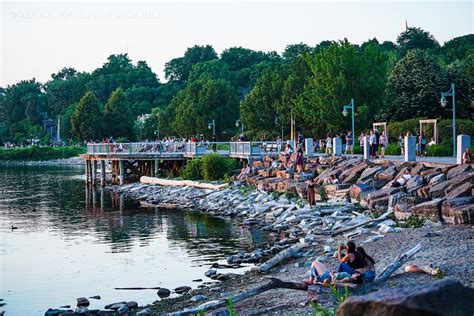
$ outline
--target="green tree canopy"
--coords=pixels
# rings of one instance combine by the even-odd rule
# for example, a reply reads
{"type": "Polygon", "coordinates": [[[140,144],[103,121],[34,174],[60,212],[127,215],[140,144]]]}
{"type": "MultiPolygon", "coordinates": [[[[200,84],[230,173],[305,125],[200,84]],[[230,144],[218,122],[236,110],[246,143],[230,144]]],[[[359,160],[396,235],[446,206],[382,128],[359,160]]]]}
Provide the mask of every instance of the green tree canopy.
{"type": "Polygon", "coordinates": [[[196,45],[192,47],[187,49],[183,57],[175,58],[165,64],[165,78],[172,81],[187,82],[189,74],[193,66],[198,63],[216,59],[218,58],[217,54],[214,49],[211,45],[201,46],[196,45]]]}
{"type": "Polygon", "coordinates": [[[439,48],[439,44],[436,40],[433,35],[428,32],[416,27],[409,27],[408,29],[400,34],[397,39],[397,42],[401,49],[403,54],[405,54],[410,50],[416,49],[427,50],[435,50],[439,48]]]}
{"type": "Polygon", "coordinates": [[[134,137],[133,132],[134,120],[132,116],[126,99],[122,89],[118,87],[111,95],[105,107],[104,116],[104,135],[111,136],[116,139],[120,137],[126,138],[130,140],[134,137]]]}
{"type": "Polygon", "coordinates": [[[102,136],[102,113],[100,112],[99,105],[98,101],[93,92],[89,91],[82,97],[79,103],[71,117],[71,127],[72,133],[79,141],[86,140],[99,140],[102,136]]]}

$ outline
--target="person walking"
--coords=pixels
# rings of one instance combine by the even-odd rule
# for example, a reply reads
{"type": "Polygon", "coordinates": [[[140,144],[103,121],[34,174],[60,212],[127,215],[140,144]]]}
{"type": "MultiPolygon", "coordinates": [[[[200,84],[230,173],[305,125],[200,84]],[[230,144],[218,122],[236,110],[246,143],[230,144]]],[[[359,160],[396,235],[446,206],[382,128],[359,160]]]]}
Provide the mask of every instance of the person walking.
{"type": "Polygon", "coordinates": [[[216,135],[212,135],[211,139],[212,143],[212,148],[213,152],[217,152],[216,135]]]}
{"type": "Polygon", "coordinates": [[[365,134],[362,132],[359,137],[360,138],[358,138],[361,151],[362,156],[364,156],[364,146],[365,138],[365,134]]]}
{"type": "Polygon", "coordinates": [[[353,136],[351,131],[348,131],[346,137],[346,147],[345,154],[348,154],[349,151],[353,157],[354,152],[353,149],[353,147],[354,141],[353,136]]]}
{"type": "Polygon", "coordinates": [[[379,156],[379,151],[380,139],[380,135],[377,128],[374,131],[375,139],[376,137],[375,146],[375,158],[378,158],[379,156]]]}
{"type": "Polygon", "coordinates": [[[307,184],[307,189],[308,203],[310,206],[311,207],[315,205],[316,204],[315,199],[315,177],[316,176],[312,177],[306,182],[307,184]]]}
{"type": "Polygon", "coordinates": [[[404,156],[404,137],[402,133],[401,132],[398,139],[398,143],[400,148],[401,156],[404,156]]]}
{"type": "Polygon", "coordinates": [[[370,150],[370,158],[372,159],[376,157],[376,146],[377,142],[375,133],[371,129],[370,134],[369,140],[370,150]]]}
{"type": "Polygon", "coordinates": [[[419,137],[420,137],[419,141],[420,145],[420,157],[425,156],[423,157],[427,157],[426,148],[427,140],[423,132],[421,132],[419,137]]]}
{"type": "Polygon", "coordinates": [[[297,173],[301,173],[303,170],[303,156],[304,158],[303,150],[301,145],[298,145],[296,157],[296,163],[297,173]]]}
{"type": "Polygon", "coordinates": [[[342,152],[344,154],[346,150],[346,136],[345,132],[343,132],[340,134],[342,149],[341,153],[342,152]]]}
{"type": "Polygon", "coordinates": [[[328,155],[328,156],[332,154],[332,139],[330,133],[327,134],[326,143],[326,155],[328,155]]]}

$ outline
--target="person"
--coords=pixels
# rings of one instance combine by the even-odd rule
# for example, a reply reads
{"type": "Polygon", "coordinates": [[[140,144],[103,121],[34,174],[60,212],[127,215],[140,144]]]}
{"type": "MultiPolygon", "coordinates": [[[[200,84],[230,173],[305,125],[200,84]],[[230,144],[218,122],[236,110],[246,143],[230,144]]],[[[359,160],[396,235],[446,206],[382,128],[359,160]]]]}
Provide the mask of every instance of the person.
{"type": "Polygon", "coordinates": [[[308,203],[311,207],[315,205],[316,204],[315,201],[315,177],[311,177],[306,183],[307,183],[307,187],[308,203]]]}
{"type": "Polygon", "coordinates": [[[297,172],[300,173],[302,172],[303,168],[303,150],[301,145],[298,145],[298,147],[296,157],[296,164],[297,172]]]}
{"type": "Polygon", "coordinates": [[[380,139],[380,135],[377,128],[374,129],[374,134],[376,139],[375,146],[375,158],[379,158],[379,153],[380,139]]]}
{"type": "Polygon", "coordinates": [[[280,136],[281,135],[278,135],[276,140],[277,148],[278,151],[281,151],[282,147],[282,140],[280,136]]]}
{"type": "Polygon", "coordinates": [[[404,137],[402,133],[401,132],[398,139],[398,143],[400,148],[401,156],[404,156],[404,137]]]}
{"type": "Polygon", "coordinates": [[[332,139],[330,134],[328,132],[326,140],[326,155],[331,155],[332,153],[332,139]]]}
{"type": "Polygon", "coordinates": [[[462,156],[462,163],[464,164],[468,164],[473,162],[473,157],[472,155],[469,147],[466,147],[466,148],[462,156]]]}
{"type": "Polygon", "coordinates": [[[427,140],[423,132],[421,132],[419,138],[420,136],[419,144],[420,142],[420,157],[425,156],[423,157],[427,157],[426,148],[427,140]]]}
{"type": "Polygon", "coordinates": [[[237,177],[236,179],[239,180],[247,177],[252,171],[251,167],[250,166],[250,165],[245,166],[247,167],[242,168],[240,173],[237,177]]]}
{"type": "Polygon", "coordinates": [[[416,136],[415,134],[416,138],[416,156],[422,157],[421,156],[421,152],[420,139],[420,135],[417,130],[416,136]]]}
{"type": "Polygon", "coordinates": [[[212,148],[213,152],[216,152],[217,151],[217,147],[216,140],[217,142],[216,135],[212,135],[211,139],[212,143],[212,148]]]}
{"type": "Polygon", "coordinates": [[[353,136],[351,131],[348,131],[346,137],[346,147],[345,154],[349,154],[347,153],[350,152],[352,156],[354,153],[353,149],[353,145],[354,141],[353,136]]]}
{"type": "Polygon", "coordinates": [[[356,251],[361,254],[364,259],[365,264],[365,268],[359,269],[357,269],[357,272],[361,274],[364,281],[367,282],[372,282],[375,278],[376,275],[375,270],[375,261],[372,257],[368,255],[362,247],[356,247],[356,251]]]}
{"type": "Polygon", "coordinates": [[[392,184],[391,186],[394,187],[403,187],[408,181],[411,177],[411,173],[410,175],[411,169],[407,168],[408,169],[405,169],[403,174],[396,179],[392,184]]]}
{"type": "Polygon", "coordinates": [[[293,149],[291,145],[290,144],[286,144],[284,154],[286,156],[291,156],[293,153],[293,149]]]}
{"type": "Polygon", "coordinates": [[[375,131],[370,131],[369,146],[370,144],[370,158],[375,158],[376,156],[376,136],[374,132],[375,131]]]}
{"type": "Polygon", "coordinates": [[[380,135],[379,141],[381,149],[381,157],[383,158],[385,153],[385,149],[388,145],[388,140],[385,134],[385,131],[383,131],[381,137],[380,135]]]}
{"type": "Polygon", "coordinates": [[[347,283],[351,282],[356,283],[362,283],[363,279],[361,274],[355,273],[352,275],[346,272],[339,272],[335,273],[330,271],[324,264],[316,260],[311,263],[310,277],[302,281],[308,285],[311,285],[319,283],[323,283],[324,286],[328,286],[330,284],[335,284],[337,280],[342,283],[347,283]]]}
{"type": "Polygon", "coordinates": [[[361,151],[362,156],[364,156],[364,146],[365,138],[365,134],[362,132],[359,137],[360,138],[358,138],[361,151]]]}
{"type": "Polygon", "coordinates": [[[346,136],[345,132],[342,132],[340,135],[342,147],[342,153],[345,153],[346,149],[346,136]]]}
{"type": "Polygon", "coordinates": [[[301,146],[301,149],[302,147],[304,151],[304,145],[305,139],[301,131],[298,132],[297,145],[300,146],[301,146]]]}
{"type": "Polygon", "coordinates": [[[333,174],[331,174],[329,178],[324,179],[323,184],[325,185],[338,184],[339,182],[335,175],[333,174]]]}
{"type": "Polygon", "coordinates": [[[362,254],[361,254],[356,250],[356,246],[354,242],[350,241],[345,245],[341,245],[338,249],[338,253],[337,257],[340,264],[337,271],[340,272],[346,272],[351,275],[355,274],[357,269],[362,269],[366,267],[365,259],[362,254]],[[345,253],[342,252],[345,250],[345,253]]]}

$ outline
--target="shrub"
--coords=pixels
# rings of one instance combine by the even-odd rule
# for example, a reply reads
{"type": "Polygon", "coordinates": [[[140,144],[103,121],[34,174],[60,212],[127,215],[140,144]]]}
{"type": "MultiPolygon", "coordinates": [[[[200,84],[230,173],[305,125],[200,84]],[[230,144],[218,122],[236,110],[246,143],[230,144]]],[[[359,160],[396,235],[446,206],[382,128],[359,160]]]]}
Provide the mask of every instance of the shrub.
{"type": "Polygon", "coordinates": [[[30,146],[32,147],[20,148],[0,148],[0,160],[6,160],[4,161],[15,160],[19,160],[38,161],[74,157],[79,155],[85,153],[85,148],[77,146],[54,147],[50,147],[30,146]]]}
{"type": "Polygon", "coordinates": [[[229,158],[223,157],[217,154],[209,154],[211,155],[206,155],[202,157],[202,176],[204,180],[208,181],[219,180],[231,176],[236,167],[236,163],[233,159],[229,158]]]}
{"type": "Polygon", "coordinates": [[[202,179],[202,161],[200,158],[196,158],[187,162],[186,166],[182,169],[181,170],[181,176],[183,179],[192,180],[197,180],[202,179]]]}

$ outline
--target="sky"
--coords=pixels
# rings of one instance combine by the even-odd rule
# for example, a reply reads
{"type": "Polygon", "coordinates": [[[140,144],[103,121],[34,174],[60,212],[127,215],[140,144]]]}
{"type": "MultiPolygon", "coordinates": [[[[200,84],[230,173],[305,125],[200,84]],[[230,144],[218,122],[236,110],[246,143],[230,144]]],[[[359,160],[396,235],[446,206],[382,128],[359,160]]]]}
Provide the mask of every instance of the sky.
{"type": "Polygon", "coordinates": [[[258,2],[242,1],[200,1],[170,2],[145,0],[141,2],[123,1],[105,1],[101,2],[83,1],[0,1],[0,86],[4,87],[22,80],[34,78],[38,81],[45,82],[51,79],[51,75],[64,67],[73,67],[79,71],[91,71],[103,65],[110,54],[128,53],[134,64],[140,60],[145,60],[162,82],[166,82],[163,72],[164,64],[174,58],[182,56],[189,46],[211,44],[218,53],[229,47],[241,46],[255,50],[283,52],[287,45],[303,42],[313,47],[323,40],[338,40],[346,38],[351,42],[358,44],[375,37],[381,42],[387,40],[394,41],[405,28],[405,19],[409,26],[416,26],[428,31],[442,44],[455,37],[473,33],[473,1],[347,1],[262,1],[258,2]]]}

